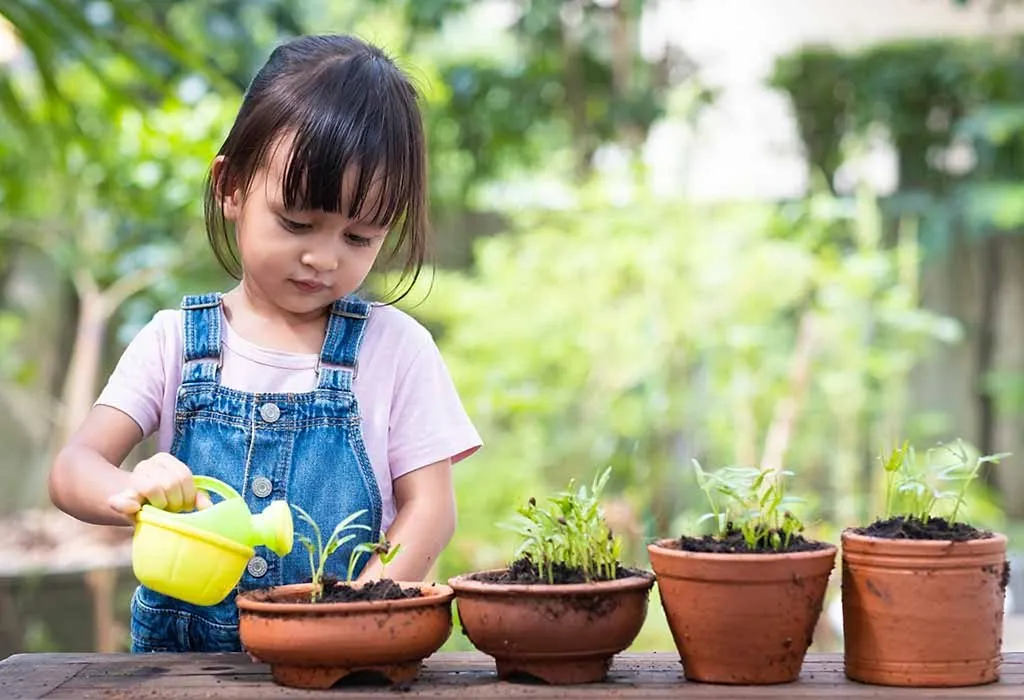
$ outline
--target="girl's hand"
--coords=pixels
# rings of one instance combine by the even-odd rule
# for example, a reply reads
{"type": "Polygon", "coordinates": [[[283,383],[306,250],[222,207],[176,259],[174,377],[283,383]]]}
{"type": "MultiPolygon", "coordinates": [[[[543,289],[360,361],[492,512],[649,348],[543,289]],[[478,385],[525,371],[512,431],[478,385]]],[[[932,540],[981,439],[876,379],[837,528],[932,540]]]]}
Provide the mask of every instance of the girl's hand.
{"type": "Polygon", "coordinates": [[[108,501],[111,508],[120,514],[131,517],[140,510],[143,504],[148,503],[155,507],[173,512],[206,508],[212,504],[207,494],[196,489],[191,471],[184,463],[167,453],[159,453],[141,462],[136,466],[131,475],[128,489],[112,496],[108,501]]]}

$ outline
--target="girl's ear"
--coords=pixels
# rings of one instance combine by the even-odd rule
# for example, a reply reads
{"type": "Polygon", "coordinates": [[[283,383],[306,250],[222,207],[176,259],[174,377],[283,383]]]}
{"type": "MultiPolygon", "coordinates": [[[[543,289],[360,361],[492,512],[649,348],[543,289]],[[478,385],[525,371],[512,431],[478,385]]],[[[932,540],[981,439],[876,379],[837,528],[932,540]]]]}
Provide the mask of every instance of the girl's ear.
{"type": "Polygon", "coordinates": [[[225,160],[224,156],[220,155],[215,158],[212,167],[211,175],[216,191],[216,195],[226,220],[236,221],[240,213],[241,205],[241,198],[239,192],[222,181],[225,160]],[[226,189],[230,189],[230,192],[225,192],[226,189]]]}

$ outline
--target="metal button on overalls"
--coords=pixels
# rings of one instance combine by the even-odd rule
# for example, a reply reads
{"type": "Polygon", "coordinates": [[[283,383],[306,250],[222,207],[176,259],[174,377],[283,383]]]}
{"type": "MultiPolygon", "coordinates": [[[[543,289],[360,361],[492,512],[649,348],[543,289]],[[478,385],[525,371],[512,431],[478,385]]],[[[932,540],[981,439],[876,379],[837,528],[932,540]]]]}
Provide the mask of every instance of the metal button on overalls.
{"type": "Polygon", "coordinates": [[[254,495],[260,498],[264,498],[270,495],[273,489],[272,481],[264,476],[258,476],[253,480],[252,487],[252,491],[254,495]]]}
{"type": "Polygon", "coordinates": [[[248,572],[254,577],[259,578],[263,576],[267,573],[268,567],[267,561],[262,556],[254,556],[248,563],[247,568],[248,572]]]}
{"type": "Polygon", "coordinates": [[[271,423],[276,422],[280,416],[280,408],[275,403],[269,402],[262,405],[260,409],[260,413],[264,421],[271,423]]]}

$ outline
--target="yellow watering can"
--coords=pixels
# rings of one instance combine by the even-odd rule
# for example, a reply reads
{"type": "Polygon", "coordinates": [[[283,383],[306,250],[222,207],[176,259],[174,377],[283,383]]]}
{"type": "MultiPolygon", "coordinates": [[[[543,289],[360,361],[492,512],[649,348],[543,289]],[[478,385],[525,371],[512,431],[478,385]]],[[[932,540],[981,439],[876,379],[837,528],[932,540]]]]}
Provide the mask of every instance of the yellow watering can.
{"type": "Polygon", "coordinates": [[[195,605],[209,606],[223,601],[239,581],[249,560],[254,556],[254,546],[264,545],[280,556],[288,554],[293,546],[293,524],[290,509],[285,501],[275,500],[261,514],[251,514],[243,498],[230,486],[212,477],[194,476],[196,488],[220,495],[224,500],[203,510],[175,513],[144,504],[137,515],[132,547],[133,572],[140,583],[155,591],[195,605]]]}

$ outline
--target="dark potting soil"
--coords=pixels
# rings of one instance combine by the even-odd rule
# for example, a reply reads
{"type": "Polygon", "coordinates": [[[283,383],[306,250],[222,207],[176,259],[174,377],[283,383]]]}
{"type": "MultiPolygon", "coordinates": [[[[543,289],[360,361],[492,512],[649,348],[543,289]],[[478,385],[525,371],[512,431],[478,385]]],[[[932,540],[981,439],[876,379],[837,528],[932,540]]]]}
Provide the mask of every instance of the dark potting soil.
{"type": "MultiPolygon", "coordinates": [[[[788,546],[775,550],[769,546],[750,548],[740,530],[729,530],[725,536],[706,535],[699,537],[681,536],[676,543],[680,550],[692,552],[736,554],[761,554],[790,553],[821,550],[829,547],[827,543],[806,539],[800,535],[792,535],[789,540],[788,546]]],[[[785,541],[785,533],[780,530],[776,530],[779,536],[785,541]]]]}
{"type": "Polygon", "coordinates": [[[360,587],[355,587],[332,578],[325,577],[324,581],[323,594],[319,602],[358,602],[382,600],[396,600],[422,597],[421,591],[416,588],[403,588],[391,579],[383,579],[370,582],[360,587]]]}
{"type": "MultiPolygon", "coordinates": [[[[581,568],[577,567],[568,567],[562,564],[555,564],[553,568],[553,581],[548,580],[546,574],[540,572],[537,566],[529,559],[524,557],[515,561],[506,569],[499,571],[473,575],[473,580],[499,584],[519,584],[523,585],[538,584],[576,584],[588,582],[581,568]]],[[[639,571],[617,565],[615,580],[634,576],[643,574],[639,571]]]]}
{"type": "Polygon", "coordinates": [[[926,521],[911,517],[898,516],[884,520],[878,520],[866,527],[852,529],[856,534],[889,539],[941,540],[962,541],[991,538],[993,533],[959,522],[951,523],[944,518],[932,517],[926,521]]]}

